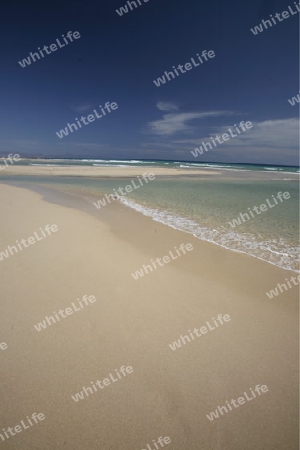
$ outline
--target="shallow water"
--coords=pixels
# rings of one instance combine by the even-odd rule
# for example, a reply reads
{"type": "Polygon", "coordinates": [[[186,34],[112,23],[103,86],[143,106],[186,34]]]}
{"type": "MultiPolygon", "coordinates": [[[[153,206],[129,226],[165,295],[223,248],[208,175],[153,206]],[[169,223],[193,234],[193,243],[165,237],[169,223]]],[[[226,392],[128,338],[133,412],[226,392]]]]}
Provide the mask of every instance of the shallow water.
{"type": "MultiPolygon", "coordinates": [[[[121,198],[122,203],[159,222],[194,235],[198,238],[232,250],[245,253],[268,262],[282,268],[298,271],[299,241],[299,186],[295,176],[295,180],[267,180],[235,179],[231,177],[220,177],[202,178],[183,176],[185,177],[157,178],[121,198]],[[253,212],[253,207],[266,203],[266,199],[274,206],[259,214],[249,215],[249,207],[253,212]],[[241,213],[248,213],[250,218],[233,228],[229,223],[241,213]],[[272,195],[276,196],[278,192],[289,192],[291,198],[275,204],[272,195]]],[[[113,190],[130,184],[130,179],[105,179],[78,177],[40,177],[9,176],[9,180],[13,181],[54,187],[65,190],[86,194],[95,194],[101,198],[105,194],[114,194],[113,190]]]]}

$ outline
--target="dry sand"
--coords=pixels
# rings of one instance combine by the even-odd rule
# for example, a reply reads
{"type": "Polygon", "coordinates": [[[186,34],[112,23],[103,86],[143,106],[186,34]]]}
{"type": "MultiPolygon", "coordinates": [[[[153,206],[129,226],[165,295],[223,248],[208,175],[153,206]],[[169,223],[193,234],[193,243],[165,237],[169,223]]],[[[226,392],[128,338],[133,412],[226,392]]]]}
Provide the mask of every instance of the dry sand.
{"type": "Polygon", "coordinates": [[[148,166],[140,167],[119,167],[75,166],[62,166],[58,167],[48,166],[24,166],[12,165],[7,167],[2,171],[1,175],[24,175],[35,176],[39,175],[62,176],[99,177],[132,177],[151,172],[158,176],[167,176],[165,175],[173,176],[186,174],[191,175],[218,175],[220,172],[213,170],[209,170],[176,168],[168,168],[148,166]]]}
{"type": "Polygon", "coordinates": [[[1,221],[0,234],[0,251],[49,223],[58,225],[58,232],[0,262],[1,288],[0,342],[7,342],[8,348],[0,351],[2,412],[0,418],[0,429],[14,426],[34,412],[45,414],[44,421],[0,443],[3,448],[29,450],[38,449],[143,450],[160,436],[169,436],[172,442],[164,448],[176,450],[296,450],[298,446],[298,347],[298,293],[296,287],[270,301],[265,292],[293,274],[250,257],[225,250],[154,222],[116,203],[107,206],[97,218],[83,211],[47,202],[36,192],[0,184],[1,221]],[[195,250],[136,281],[130,274],[154,258],[164,256],[177,245],[191,242],[195,250]],[[97,297],[97,302],[39,332],[33,326],[59,309],[64,309],[85,294],[97,297]],[[198,328],[221,313],[230,314],[231,321],[174,351],[168,345],[191,329],[198,328]],[[258,384],[268,386],[269,392],[211,422],[205,416],[229,400],[238,398],[258,384]],[[123,365],[133,367],[133,373],[76,403],[70,397],[97,380],[101,380],[123,365]]]}

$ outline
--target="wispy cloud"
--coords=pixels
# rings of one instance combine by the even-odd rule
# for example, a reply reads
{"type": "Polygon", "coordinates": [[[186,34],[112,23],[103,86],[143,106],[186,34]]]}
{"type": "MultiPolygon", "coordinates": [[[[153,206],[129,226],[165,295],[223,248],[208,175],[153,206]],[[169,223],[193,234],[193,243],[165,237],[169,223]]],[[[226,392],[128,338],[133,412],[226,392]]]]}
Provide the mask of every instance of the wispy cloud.
{"type": "Polygon", "coordinates": [[[247,134],[238,136],[239,142],[234,145],[243,145],[249,147],[253,147],[259,145],[262,147],[275,148],[280,148],[283,150],[286,148],[298,148],[299,136],[299,120],[295,118],[291,119],[273,120],[258,122],[253,122],[253,127],[247,134]]]}
{"type": "MultiPolygon", "coordinates": [[[[298,151],[299,147],[299,123],[297,118],[272,120],[255,121],[245,117],[244,121],[251,120],[253,127],[245,132],[215,147],[197,158],[198,161],[233,162],[265,163],[270,162],[275,164],[296,165],[299,163],[298,151]]],[[[228,127],[235,131],[234,124],[239,125],[240,119],[226,125],[218,126],[205,126],[206,132],[201,133],[198,126],[198,137],[174,139],[174,133],[165,134],[158,137],[153,136],[153,142],[146,142],[140,145],[147,151],[155,153],[159,150],[161,155],[166,153],[169,157],[190,160],[194,160],[190,152],[203,143],[209,141],[211,137],[222,136],[222,134],[228,132],[228,127]]]]}
{"type": "Polygon", "coordinates": [[[48,150],[52,149],[50,145],[40,141],[35,140],[21,139],[1,139],[0,142],[0,151],[6,151],[5,148],[6,148],[10,151],[26,150],[30,150],[35,152],[41,150],[48,150]]]}
{"type": "Polygon", "coordinates": [[[84,103],[80,104],[73,106],[70,107],[71,109],[72,110],[79,113],[83,113],[84,112],[92,109],[92,104],[90,103],[84,103]]]}
{"type": "Polygon", "coordinates": [[[109,150],[110,146],[106,144],[91,142],[70,142],[66,143],[56,142],[52,143],[35,140],[21,139],[0,139],[0,155],[6,155],[11,152],[19,153],[22,157],[22,154],[30,155],[34,156],[39,155],[51,155],[62,156],[63,154],[74,155],[83,155],[87,153],[96,154],[103,152],[108,152],[108,157],[111,150],[109,150]]]}
{"type": "Polygon", "coordinates": [[[163,148],[161,147],[167,148],[174,149],[174,144],[172,143],[154,142],[146,142],[141,144],[141,147],[151,148],[152,147],[156,147],[163,148]]]}
{"type": "Polygon", "coordinates": [[[159,110],[164,111],[168,111],[179,110],[179,109],[178,105],[172,102],[166,102],[160,101],[162,102],[157,102],[157,104],[156,105],[159,110]]]}
{"type": "Polygon", "coordinates": [[[184,132],[191,131],[195,130],[195,126],[188,125],[187,123],[194,120],[199,119],[205,119],[213,117],[228,116],[236,113],[229,111],[209,111],[207,112],[197,112],[175,113],[165,114],[162,119],[154,121],[148,123],[146,132],[150,134],[159,135],[164,135],[169,136],[175,134],[179,132],[184,132]]]}
{"type": "MultiPolygon", "coordinates": [[[[252,122],[254,126],[246,132],[239,135],[221,144],[222,147],[250,147],[281,148],[295,148],[298,146],[299,134],[299,123],[298,119],[292,118],[293,119],[273,120],[252,122]]],[[[197,138],[189,139],[184,139],[173,141],[173,144],[177,144],[200,145],[202,141],[208,141],[211,137],[220,136],[224,133],[228,132],[228,128],[231,128],[234,134],[235,129],[233,124],[219,127],[212,127],[212,132],[208,135],[197,138]]]]}
{"type": "Polygon", "coordinates": [[[83,147],[83,146],[91,148],[107,148],[110,146],[107,144],[96,143],[90,142],[76,142],[72,143],[71,141],[71,145],[78,147],[83,147]]]}

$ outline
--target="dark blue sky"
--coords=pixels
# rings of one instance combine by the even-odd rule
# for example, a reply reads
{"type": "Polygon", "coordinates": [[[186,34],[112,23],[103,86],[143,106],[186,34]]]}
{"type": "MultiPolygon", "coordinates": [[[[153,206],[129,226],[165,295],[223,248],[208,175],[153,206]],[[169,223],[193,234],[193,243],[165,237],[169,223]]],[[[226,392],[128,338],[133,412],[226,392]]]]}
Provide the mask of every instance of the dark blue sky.
{"type": "Polygon", "coordinates": [[[2,76],[0,153],[4,156],[11,152],[17,152],[22,155],[91,156],[108,158],[161,159],[288,164],[298,164],[298,105],[291,106],[287,100],[299,93],[299,14],[294,15],[254,36],[250,30],[272,14],[280,13],[290,6],[296,11],[293,0],[254,0],[247,2],[238,0],[201,2],[197,0],[150,0],[121,17],[114,11],[125,4],[125,0],[77,1],[15,2],[2,8],[1,42],[2,76]],[[230,140],[196,159],[189,153],[198,145],[242,120],[252,122],[254,127],[242,136],[230,140]],[[61,139],[55,133],[77,117],[86,116],[108,101],[118,103],[118,109],[100,120],[91,123],[61,139]],[[204,50],[212,50],[217,54],[214,58],[159,87],[152,82],[179,64],[184,65],[204,50]],[[49,46],[69,31],[79,31],[81,38],[23,68],[17,63],[45,45],[49,46]]]}

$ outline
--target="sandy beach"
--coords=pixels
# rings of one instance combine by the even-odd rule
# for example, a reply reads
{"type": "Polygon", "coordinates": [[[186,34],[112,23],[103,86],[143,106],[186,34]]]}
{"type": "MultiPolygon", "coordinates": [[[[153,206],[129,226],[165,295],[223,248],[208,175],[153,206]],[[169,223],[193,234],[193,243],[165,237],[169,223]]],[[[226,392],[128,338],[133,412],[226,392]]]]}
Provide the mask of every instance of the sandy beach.
{"type": "Polygon", "coordinates": [[[192,176],[204,178],[215,178],[222,177],[228,179],[237,179],[280,180],[288,178],[295,181],[299,181],[299,173],[293,173],[267,172],[244,171],[233,169],[219,170],[216,168],[192,168],[183,163],[181,167],[176,168],[167,166],[161,167],[146,164],[142,166],[104,166],[62,165],[56,165],[52,164],[48,165],[48,161],[31,159],[31,165],[8,165],[1,172],[1,176],[8,178],[12,176],[37,177],[41,176],[50,178],[57,177],[70,177],[93,178],[103,179],[112,178],[131,178],[141,176],[146,173],[152,173],[157,177],[190,177],[192,176]]]}
{"type": "Polygon", "coordinates": [[[216,170],[184,169],[185,168],[180,169],[156,167],[146,166],[142,168],[140,167],[102,167],[66,166],[62,167],[44,166],[37,165],[31,166],[7,166],[4,173],[7,175],[21,175],[40,176],[38,175],[59,176],[102,177],[132,177],[140,175],[147,171],[153,173],[157,176],[177,176],[185,174],[192,175],[217,175],[220,173],[216,170]]]}
{"type": "Polygon", "coordinates": [[[300,450],[299,327],[300,272],[299,55],[300,0],[286,7],[278,1],[222,2],[132,0],[92,1],[53,3],[45,9],[35,3],[6,3],[2,9],[2,77],[0,153],[0,308],[0,450],[300,450]]]}
{"type": "Polygon", "coordinates": [[[0,349],[2,382],[1,386],[2,408],[0,429],[13,428],[34,413],[44,413],[45,419],[15,434],[0,440],[3,448],[42,449],[117,449],[156,450],[153,440],[168,436],[172,442],[163,446],[175,450],[241,450],[296,450],[298,440],[298,381],[297,377],[298,359],[298,288],[294,287],[271,300],[265,294],[292,273],[247,256],[231,252],[155,222],[116,202],[99,211],[90,214],[81,207],[80,200],[65,194],[63,205],[47,201],[37,192],[1,183],[0,200],[2,215],[0,239],[0,252],[37,233],[41,240],[0,261],[2,294],[1,334],[0,341],[6,343],[7,349],[0,349]],[[137,280],[130,275],[153,258],[162,257],[182,243],[192,245],[194,250],[137,280]],[[174,351],[169,346],[181,336],[209,322],[211,327],[219,314],[231,316],[229,321],[174,351]],[[229,400],[244,396],[257,386],[267,385],[268,391],[212,421],[206,417],[229,400]],[[60,310],[66,310],[73,303],[79,310],[39,331],[34,326],[60,310]],[[76,401],[71,398],[98,380],[111,380],[110,374],[119,381],[113,381],[76,401]],[[41,234],[47,224],[57,226],[58,230],[41,238],[41,234]],[[84,295],[96,297],[95,302],[78,306],[84,295]],[[122,375],[121,366],[133,368],[122,375]]]}

